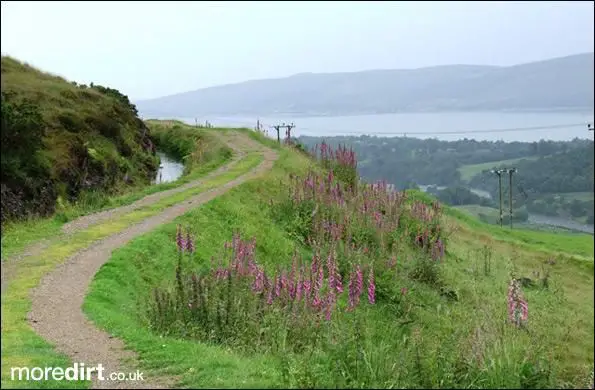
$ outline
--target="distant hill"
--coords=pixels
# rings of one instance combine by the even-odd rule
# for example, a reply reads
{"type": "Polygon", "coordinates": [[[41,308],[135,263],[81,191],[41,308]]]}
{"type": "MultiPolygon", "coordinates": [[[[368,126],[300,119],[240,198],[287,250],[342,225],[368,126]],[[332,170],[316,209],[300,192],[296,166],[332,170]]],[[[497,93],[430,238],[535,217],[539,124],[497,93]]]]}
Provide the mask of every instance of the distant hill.
{"type": "Polygon", "coordinates": [[[113,190],[125,184],[135,184],[148,183],[154,176],[158,166],[158,160],[147,128],[126,96],[113,89],[97,86],[78,85],[62,78],[45,73],[4,55],[1,60],[2,89],[1,120],[1,214],[3,222],[33,215],[50,215],[61,201],[67,202],[77,200],[82,193],[113,190]]]}
{"type": "Polygon", "coordinates": [[[242,83],[219,86],[148,100],[142,100],[135,103],[143,116],[175,116],[188,117],[206,115],[268,115],[286,113],[309,115],[336,115],[457,110],[521,110],[592,109],[594,102],[594,53],[576,55],[506,67],[462,65],[454,65],[405,70],[376,70],[348,73],[332,73],[322,74],[304,73],[285,78],[247,81],[242,83]]]}

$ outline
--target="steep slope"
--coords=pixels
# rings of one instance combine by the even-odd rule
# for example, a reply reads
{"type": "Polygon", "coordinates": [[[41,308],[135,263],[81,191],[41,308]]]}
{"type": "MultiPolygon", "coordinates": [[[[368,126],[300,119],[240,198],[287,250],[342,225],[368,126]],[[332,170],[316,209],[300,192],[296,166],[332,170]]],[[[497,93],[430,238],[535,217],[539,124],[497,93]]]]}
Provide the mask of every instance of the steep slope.
{"type": "Polygon", "coordinates": [[[108,191],[122,184],[148,183],[157,170],[158,162],[147,126],[138,118],[136,109],[125,96],[113,89],[96,86],[86,87],[40,71],[9,57],[1,57],[2,85],[1,173],[2,203],[2,222],[32,215],[49,215],[54,211],[57,202],[76,200],[83,192],[108,191]]]}
{"type": "Polygon", "coordinates": [[[476,387],[487,388],[544,388],[564,386],[588,387],[592,369],[593,295],[593,240],[589,236],[525,232],[494,228],[447,208],[439,221],[432,218],[432,200],[413,190],[392,200],[369,187],[354,198],[328,184],[335,179],[302,155],[284,149],[270,174],[245,184],[117,250],[95,278],[85,303],[85,311],[94,322],[120,337],[140,355],[141,367],[152,377],[175,375],[181,381],[174,387],[261,388],[394,388],[476,387]],[[530,310],[522,325],[515,326],[507,307],[507,290],[512,277],[523,280],[522,291],[530,310]],[[439,222],[445,245],[444,257],[426,252],[415,245],[416,233],[430,228],[439,222]],[[343,291],[331,294],[329,287],[339,279],[343,291]],[[303,281],[301,299],[292,284],[303,281]],[[402,211],[402,222],[395,227],[393,217],[402,211]],[[180,225],[189,233],[175,240],[180,225]],[[409,207],[392,207],[403,199],[409,207]],[[331,275],[338,264],[340,279],[331,275]],[[194,240],[187,252],[186,237],[194,240]],[[359,264],[365,273],[357,277],[359,264]]]}
{"type": "Polygon", "coordinates": [[[404,70],[378,70],[348,73],[313,74],[306,73],[278,79],[257,80],[203,89],[150,100],[141,100],[136,103],[144,116],[175,116],[257,114],[293,113],[300,114],[343,114],[404,112],[442,110],[492,110],[593,108],[594,57],[592,53],[583,54],[507,67],[456,65],[404,70]]]}

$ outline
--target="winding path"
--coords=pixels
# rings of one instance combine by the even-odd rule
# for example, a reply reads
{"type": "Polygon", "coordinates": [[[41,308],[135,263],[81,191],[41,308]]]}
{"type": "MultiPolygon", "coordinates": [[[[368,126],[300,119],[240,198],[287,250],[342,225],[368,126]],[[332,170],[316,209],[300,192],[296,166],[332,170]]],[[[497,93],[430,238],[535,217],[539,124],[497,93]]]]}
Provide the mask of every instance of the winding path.
{"type": "MultiPolygon", "coordinates": [[[[248,151],[261,151],[264,156],[264,161],[251,171],[214,189],[207,191],[168,208],[159,214],[148,218],[120,232],[98,241],[73,256],[43,277],[39,286],[32,290],[32,308],[28,316],[29,323],[37,333],[54,345],[57,351],[65,353],[75,362],[84,362],[87,367],[101,363],[105,368],[104,372],[134,372],[136,368],[135,361],[135,353],[126,349],[122,341],[99,329],[82,313],[82,306],[89,286],[100,267],[108,261],[113,250],[124,245],[132,239],[176,218],[189,210],[207,202],[246,181],[272,168],[274,161],[279,157],[276,153],[244,135],[238,133],[222,135],[228,144],[238,152],[235,159],[230,164],[234,164],[242,154],[248,151]]],[[[73,232],[109,218],[114,218],[143,204],[150,204],[164,197],[181,190],[177,188],[146,197],[134,204],[80,218],[67,226],[66,232],[73,232]]],[[[93,388],[168,388],[174,384],[175,378],[145,378],[143,382],[101,381],[93,377],[93,388]]],[[[185,189],[199,185],[204,179],[184,185],[185,189]]],[[[216,176],[229,169],[229,165],[210,174],[216,176]]]]}

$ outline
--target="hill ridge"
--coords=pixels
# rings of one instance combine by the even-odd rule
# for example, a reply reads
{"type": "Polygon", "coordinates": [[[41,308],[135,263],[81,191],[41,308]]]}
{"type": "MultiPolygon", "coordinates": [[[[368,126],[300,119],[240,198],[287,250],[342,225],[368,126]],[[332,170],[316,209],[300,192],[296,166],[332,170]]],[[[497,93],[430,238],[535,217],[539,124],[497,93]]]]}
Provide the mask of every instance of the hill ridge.
{"type": "Polygon", "coordinates": [[[351,72],[320,73],[304,72],[280,78],[250,80],[189,91],[151,99],[138,100],[137,105],[144,116],[168,116],[189,117],[197,115],[235,115],[239,114],[262,115],[279,113],[337,115],[349,114],[465,110],[514,110],[566,108],[585,108],[593,106],[593,53],[583,53],[562,57],[508,66],[472,65],[444,65],[411,69],[380,69],[351,72]]]}

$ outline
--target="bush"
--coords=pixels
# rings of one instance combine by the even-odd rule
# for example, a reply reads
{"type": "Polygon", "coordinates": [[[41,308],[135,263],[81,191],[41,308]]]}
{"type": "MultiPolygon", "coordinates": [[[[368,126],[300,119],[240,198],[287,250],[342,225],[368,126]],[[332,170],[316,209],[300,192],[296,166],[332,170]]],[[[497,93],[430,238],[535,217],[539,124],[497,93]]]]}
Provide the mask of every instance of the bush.
{"type": "Polygon", "coordinates": [[[53,212],[56,196],[54,184],[47,178],[51,175],[49,168],[39,153],[43,143],[45,125],[38,107],[30,101],[24,99],[20,99],[13,93],[1,91],[1,139],[0,143],[2,196],[1,207],[2,223],[8,220],[26,217],[34,211],[40,215],[47,215],[53,212]]]}
{"type": "Polygon", "coordinates": [[[47,216],[54,212],[58,194],[66,201],[76,202],[81,193],[87,191],[103,191],[107,195],[121,189],[118,185],[127,177],[133,178],[132,182],[148,184],[156,173],[158,164],[147,128],[137,116],[136,108],[129,101],[127,97],[114,89],[97,86],[87,88],[41,72],[7,57],[2,57],[2,113],[1,148],[2,222],[36,216],[47,216]],[[122,158],[127,158],[127,164],[120,163],[122,158]]]}

